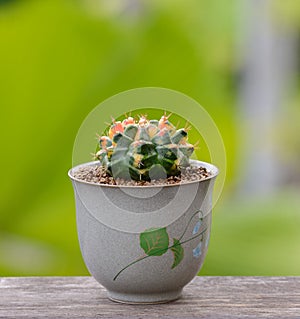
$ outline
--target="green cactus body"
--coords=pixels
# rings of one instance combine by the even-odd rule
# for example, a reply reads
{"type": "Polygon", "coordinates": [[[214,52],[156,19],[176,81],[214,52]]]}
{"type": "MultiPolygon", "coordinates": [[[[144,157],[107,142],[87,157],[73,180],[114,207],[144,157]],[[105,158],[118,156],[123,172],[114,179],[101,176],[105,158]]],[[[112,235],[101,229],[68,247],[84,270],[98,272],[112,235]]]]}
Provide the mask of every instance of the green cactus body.
{"type": "Polygon", "coordinates": [[[170,176],[179,176],[181,173],[181,168],[189,166],[189,159],[194,150],[194,145],[187,143],[187,129],[182,129],[176,130],[175,126],[169,121],[167,116],[164,114],[160,120],[147,120],[146,116],[141,116],[137,123],[132,117],[117,122],[115,121],[109,129],[109,136],[102,136],[99,140],[100,150],[96,153],[96,157],[105,168],[108,174],[116,178],[120,178],[147,181],[154,179],[164,178],[170,176]]]}

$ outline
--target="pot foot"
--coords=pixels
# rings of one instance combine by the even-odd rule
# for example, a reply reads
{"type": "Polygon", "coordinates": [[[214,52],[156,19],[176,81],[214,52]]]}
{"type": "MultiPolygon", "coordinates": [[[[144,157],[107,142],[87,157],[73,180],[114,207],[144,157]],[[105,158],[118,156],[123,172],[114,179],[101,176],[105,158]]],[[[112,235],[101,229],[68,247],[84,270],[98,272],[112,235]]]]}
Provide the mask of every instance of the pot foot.
{"type": "Polygon", "coordinates": [[[118,292],[108,291],[108,298],[113,301],[115,302],[129,304],[155,304],[166,303],[177,300],[181,297],[182,289],[179,290],[166,292],[156,293],[143,293],[145,294],[139,293],[122,293],[118,292]]]}

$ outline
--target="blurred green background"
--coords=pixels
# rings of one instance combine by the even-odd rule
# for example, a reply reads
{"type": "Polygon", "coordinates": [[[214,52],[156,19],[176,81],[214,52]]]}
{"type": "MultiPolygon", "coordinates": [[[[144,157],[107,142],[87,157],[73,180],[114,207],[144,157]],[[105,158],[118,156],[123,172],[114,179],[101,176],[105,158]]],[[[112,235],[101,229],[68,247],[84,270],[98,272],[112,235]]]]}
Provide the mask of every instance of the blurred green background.
{"type": "Polygon", "coordinates": [[[222,196],[214,210],[210,247],[201,275],[300,275],[300,125],[299,55],[300,15],[299,1],[255,1],[256,9],[246,0],[129,1],[103,0],[22,0],[1,0],[0,5],[0,83],[1,129],[0,266],[0,276],[39,275],[86,275],[87,271],[82,260],[77,240],[73,191],[66,172],[72,166],[72,149],[77,130],[88,113],[98,104],[112,95],[131,88],[149,86],[164,87],[180,91],[195,99],[206,108],[216,123],[223,137],[228,159],[227,179],[222,196]]]}

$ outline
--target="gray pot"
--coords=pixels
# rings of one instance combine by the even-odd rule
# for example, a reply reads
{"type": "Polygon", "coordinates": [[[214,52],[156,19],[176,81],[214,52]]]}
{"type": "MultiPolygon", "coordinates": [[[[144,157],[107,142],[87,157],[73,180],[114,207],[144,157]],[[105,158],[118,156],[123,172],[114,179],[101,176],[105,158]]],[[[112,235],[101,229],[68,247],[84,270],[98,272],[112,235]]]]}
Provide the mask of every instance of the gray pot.
{"type": "Polygon", "coordinates": [[[217,168],[210,164],[198,161],[191,161],[193,165],[202,166],[212,173],[211,177],[201,181],[194,181],[178,185],[158,186],[120,186],[93,184],[74,178],[72,172],[83,166],[96,164],[94,162],[88,163],[75,167],[68,172],[72,181],[75,193],[78,236],[82,255],[87,267],[94,278],[107,289],[109,298],[116,301],[128,303],[158,303],[171,301],[180,297],[183,287],[193,279],[199,271],[203,263],[207,250],[210,235],[213,185],[218,172],[217,168]]]}

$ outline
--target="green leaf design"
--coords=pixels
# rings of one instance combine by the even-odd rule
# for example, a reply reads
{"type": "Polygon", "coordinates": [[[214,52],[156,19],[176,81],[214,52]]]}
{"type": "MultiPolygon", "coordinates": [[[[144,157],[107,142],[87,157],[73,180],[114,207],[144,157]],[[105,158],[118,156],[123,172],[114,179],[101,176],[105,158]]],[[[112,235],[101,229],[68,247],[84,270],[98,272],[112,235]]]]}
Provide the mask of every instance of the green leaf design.
{"type": "Polygon", "coordinates": [[[181,262],[184,256],[184,250],[182,246],[180,241],[178,239],[174,238],[173,239],[173,246],[170,248],[173,253],[174,257],[174,261],[171,268],[173,269],[174,268],[181,262]]]}
{"type": "Polygon", "coordinates": [[[140,245],[141,247],[145,252],[148,256],[160,256],[167,252],[169,244],[169,237],[166,228],[150,228],[152,229],[148,229],[140,234],[140,245]]]}

